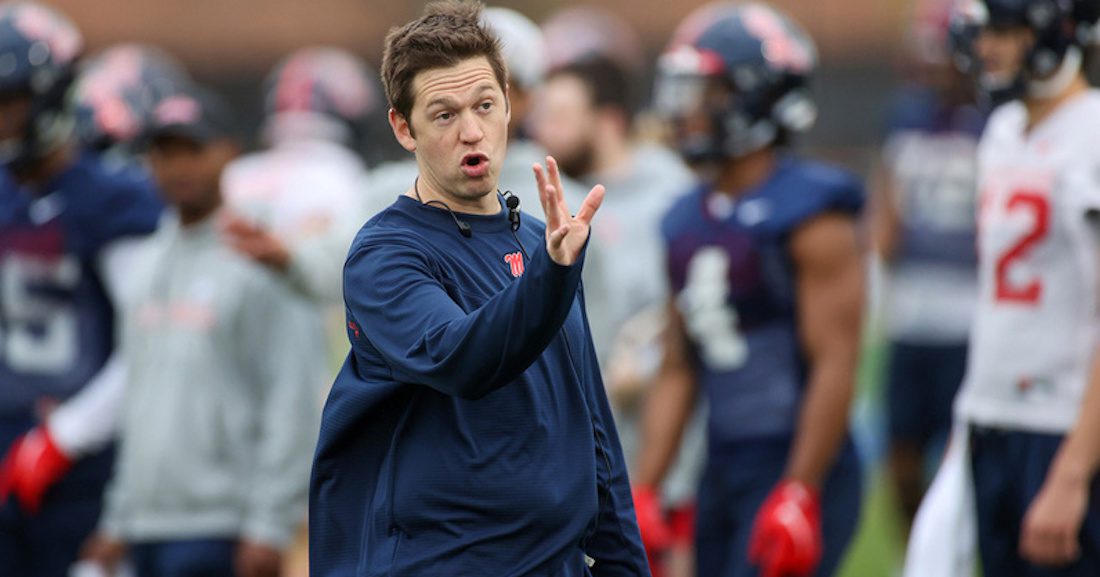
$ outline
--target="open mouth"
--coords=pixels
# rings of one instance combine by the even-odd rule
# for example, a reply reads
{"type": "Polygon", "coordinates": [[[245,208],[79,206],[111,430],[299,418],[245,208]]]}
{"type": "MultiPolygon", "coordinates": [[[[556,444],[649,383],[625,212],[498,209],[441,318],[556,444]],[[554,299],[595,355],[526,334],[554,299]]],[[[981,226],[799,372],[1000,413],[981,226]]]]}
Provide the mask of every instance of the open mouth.
{"type": "Polygon", "coordinates": [[[469,154],[463,157],[462,164],[465,166],[475,167],[488,160],[484,155],[480,154],[469,154]]]}
{"type": "Polygon", "coordinates": [[[461,166],[463,171],[467,176],[474,177],[484,176],[488,172],[489,163],[488,159],[484,154],[475,153],[465,155],[462,160],[461,166]]]}

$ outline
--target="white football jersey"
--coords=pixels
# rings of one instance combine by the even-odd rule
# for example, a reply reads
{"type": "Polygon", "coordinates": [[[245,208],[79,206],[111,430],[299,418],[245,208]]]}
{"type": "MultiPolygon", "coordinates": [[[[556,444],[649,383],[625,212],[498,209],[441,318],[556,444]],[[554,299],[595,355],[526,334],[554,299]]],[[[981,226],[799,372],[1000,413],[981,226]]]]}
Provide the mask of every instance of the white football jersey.
{"type": "Polygon", "coordinates": [[[241,157],[229,165],[223,174],[222,185],[227,205],[234,211],[271,231],[289,244],[292,259],[288,276],[294,288],[316,301],[338,303],[342,297],[342,268],[349,247],[358,229],[367,219],[368,201],[365,190],[366,170],[358,158],[341,145],[321,140],[297,140],[278,143],[273,148],[241,157]]]}
{"type": "Polygon", "coordinates": [[[960,416],[975,424],[1041,432],[1065,432],[1073,426],[1087,383],[1090,364],[1098,343],[1098,258],[1100,194],[1100,91],[1093,90],[1066,103],[1028,132],[1025,107],[1017,101],[1003,106],[993,114],[979,148],[979,303],[971,337],[971,347],[967,375],[956,406],[960,416]]]}

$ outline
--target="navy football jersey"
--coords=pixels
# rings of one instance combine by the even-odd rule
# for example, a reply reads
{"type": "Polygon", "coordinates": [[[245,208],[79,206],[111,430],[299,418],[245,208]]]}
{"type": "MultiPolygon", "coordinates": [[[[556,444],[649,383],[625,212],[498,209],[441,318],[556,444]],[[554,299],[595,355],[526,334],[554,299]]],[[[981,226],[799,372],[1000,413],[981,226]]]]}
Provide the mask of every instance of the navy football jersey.
{"type": "Polygon", "coordinates": [[[63,400],[71,396],[99,371],[115,347],[114,310],[98,270],[100,251],[118,239],[148,234],[155,229],[162,206],[147,172],[135,166],[107,168],[97,157],[87,154],[33,195],[16,184],[7,173],[0,173],[0,416],[26,414],[40,398],[63,400]]]}
{"type": "Polygon", "coordinates": [[[858,213],[865,198],[858,179],[843,170],[790,157],[782,157],[769,180],[735,198],[701,187],[679,200],[665,217],[662,228],[666,243],[671,292],[681,313],[694,360],[696,379],[709,403],[709,439],[713,446],[755,437],[788,435],[792,432],[808,370],[798,337],[795,269],[787,244],[794,230],[810,219],[826,212],[858,213]]]}
{"type": "Polygon", "coordinates": [[[942,103],[932,90],[910,89],[898,95],[892,111],[885,146],[885,160],[896,180],[898,199],[902,218],[898,260],[927,262],[959,266],[972,271],[976,265],[976,147],[985,123],[984,115],[974,106],[949,107],[942,103]]]}

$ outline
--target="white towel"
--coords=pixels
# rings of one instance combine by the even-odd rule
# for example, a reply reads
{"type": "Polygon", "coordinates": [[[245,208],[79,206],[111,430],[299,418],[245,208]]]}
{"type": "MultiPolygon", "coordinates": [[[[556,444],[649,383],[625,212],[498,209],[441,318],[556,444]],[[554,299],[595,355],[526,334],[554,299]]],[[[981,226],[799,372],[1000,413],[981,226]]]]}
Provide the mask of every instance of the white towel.
{"type": "Polygon", "coordinates": [[[903,577],[973,577],[977,551],[976,514],[969,451],[968,424],[956,420],[943,462],[922,502],[914,521],[909,540],[903,577]]]}

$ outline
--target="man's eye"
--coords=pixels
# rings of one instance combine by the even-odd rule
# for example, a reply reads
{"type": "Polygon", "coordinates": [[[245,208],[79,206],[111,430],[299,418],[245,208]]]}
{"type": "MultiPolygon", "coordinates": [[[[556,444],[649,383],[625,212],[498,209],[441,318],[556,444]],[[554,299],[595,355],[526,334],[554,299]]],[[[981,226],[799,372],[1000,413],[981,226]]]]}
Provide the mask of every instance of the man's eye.
{"type": "Polygon", "coordinates": [[[447,112],[442,112],[437,115],[436,118],[438,120],[447,121],[454,117],[453,113],[447,112]]]}
{"type": "Polygon", "coordinates": [[[485,102],[480,105],[481,109],[487,111],[492,109],[493,107],[493,103],[488,101],[486,102],[485,102]]]}

